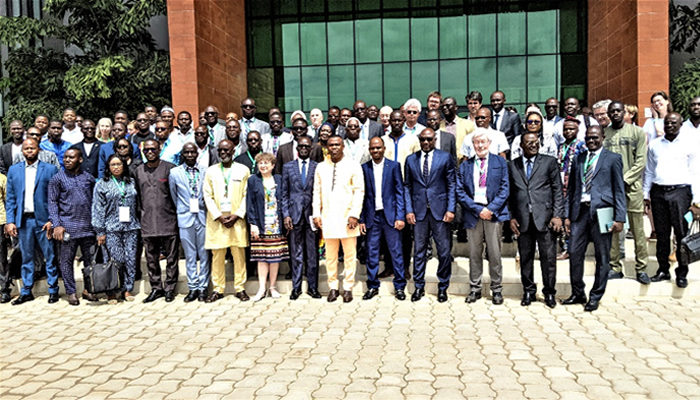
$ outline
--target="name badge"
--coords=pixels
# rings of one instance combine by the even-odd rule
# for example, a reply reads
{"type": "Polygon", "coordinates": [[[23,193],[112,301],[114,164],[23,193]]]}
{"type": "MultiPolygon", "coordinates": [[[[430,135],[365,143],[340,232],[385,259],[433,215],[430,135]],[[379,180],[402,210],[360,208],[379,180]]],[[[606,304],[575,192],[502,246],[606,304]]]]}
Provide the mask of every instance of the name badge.
{"type": "Polygon", "coordinates": [[[220,203],[220,211],[223,213],[230,213],[232,209],[231,203],[227,198],[220,203]]]}
{"type": "Polygon", "coordinates": [[[120,206],[119,209],[119,222],[126,223],[130,222],[130,208],[125,206],[120,206]]]}
{"type": "Polygon", "coordinates": [[[589,202],[591,201],[591,197],[590,194],[586,193],[583,193],[581,197],[581,202],[589,202]]]}
{"type": "Polygon", "coordinates": [[[200,209],[199,208],[199,199],[197,198],[190,198],[190,213],[197,214],[195,213],[199,213],[200,209]]]}

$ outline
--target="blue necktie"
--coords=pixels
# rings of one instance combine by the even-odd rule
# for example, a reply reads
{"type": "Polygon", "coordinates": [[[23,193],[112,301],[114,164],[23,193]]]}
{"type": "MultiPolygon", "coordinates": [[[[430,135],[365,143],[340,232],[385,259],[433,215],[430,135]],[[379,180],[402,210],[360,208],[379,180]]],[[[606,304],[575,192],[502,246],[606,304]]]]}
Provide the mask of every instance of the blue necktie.
{"type": "Polygon", "coordinates": [[[307,174],[307,171],[306,160],[303,160],[302,162],[301,175],[302,186],[305,186],[307,174]]]}
{"type": "Polygon", "coordinates": [[[429,167],[428,165],[429,153],[423,153],[425,154],[424,159],[423,167],[422,171],[423,177],[427,180],[429,176],[429,167]]]}
{"type": "Polygon", "coordinates": [[[529,180],[531,176],[532,168],[532,160],[527,160],[527,167],[526,171],[527,179],[529,180]]]}

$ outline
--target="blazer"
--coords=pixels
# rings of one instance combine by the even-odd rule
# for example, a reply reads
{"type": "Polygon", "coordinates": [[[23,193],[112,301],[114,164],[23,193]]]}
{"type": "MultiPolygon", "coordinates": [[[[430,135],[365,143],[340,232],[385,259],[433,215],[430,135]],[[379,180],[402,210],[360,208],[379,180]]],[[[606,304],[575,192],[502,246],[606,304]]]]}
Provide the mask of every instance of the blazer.
{"type": "MultiPolygon", "coordinates": [[[[384,129],[382,125],[378,121],[369,120],[369,134],[366,140],[370,140],[374,137],[380,137],[384,135],[384,129]]],[[[336,134],[340,136],[344,139],[346,138],[346,132],[345,127],[339,126],[336,131],[336,134]]]]}
{"type": "MultiPolygon", "coordinates": [[[[515,137],[523,133],[523,128],[521,120],[519,114],[513,112],[505,111],[501,125],[500,131],[504,133],[509,145],[512,144],[515,137]]],[[[495,118],[492,118],[491,124],[490,124],[493,129],[498,129],[495,122],[495,118]]],[[[495,111],[492,110],[492,111],[495,116],[495,111]]]]}
{"type": "MultiPolygon", "coordinates": [[[[504,222],[510,219],[507,206],[507,202],[509,194],[509,186],[508,169],[506,161],[500,156],[489,153],[488,160],[487,183],[486,195],[488,203],[485,207],[493,213],[491,222],[504,222]]],[[[457,178],[457,186],[456,190],[458,199],[463,208],[463,224],[465,229],[473,229],[478,221],[480,213],[485,206],[474,202],[474,179],[473,177],[476,157],[472,157],[461,164],[457,178]]]]}
{"type": "MultiPolygon", "coordinates": [[[[596,212],[599,208],[614,207],[614,221],[619,222],[626,222],[626,200],[623,175],[623,166],[621,156],[603,148],[596,163],[592,178],[590,213],[590,218],[596,221],[596,212]]],[[[581,198],[583,190],[584,166],[589,152],[584,152],[578,155],[569,176],[567,195],[564,216],[572,221],[579,220],[581,198]]]]}
{"type": "Polygon", "coordinates": [[[421,160],[421,151],[411,154],[405,161],[405,201],[406,213],[414,213],[417,221],[423,220],[426,216],[429,204],[433,218],[439,221],[443,219],[444,215],[447,211],[454,213],[456,208],[455,185],[455,162],[447,152],[435,149],[433,153],[430,175],[427,181],[423,178],[421,160]]]}
{"type": "MultiPolygon", "coordinates": [[[[294,141],[280,146],[277,155],[277,159],[274,174],[282,174],[283,167],[287,162],[295,160],[294,147],[294,141]]],[[[317,144],[313,144],[311,150],[309,158],[314,161],[318,163],[324,161],[323,151],[322,147],[317,144]]]]}
{"type": "Polygon", "coordinates": [[[312,206],[314,182],[315,171],[318,163],[310,159],[309,160],[305,185],[302,186],[299,165],[297,162],[290,162],[284,165],[279,193],[281,193],[280,202],[282,214],[283,218],[291,217],[294,225],[299,224],[302,218],[307,218],[312,215],[312,206]]]}
{"type": "MultiPolygon", "coordinates": [[[[246,207],[246,218],[249,225],[256,225],[259,229],[259,233],[263,234],[265,230],[265,211],[266,206],[265,195],[265,191],[261,174],[255,174],[250,176],[247,182],[246,207]]],[[[282,208],[280,204],[281,180],[281,175],[273,175],[276,185],[275,194],[277,205],[277,212],[278,222],[280,229],[280,233],[286,235],[286,230],[284,226],[284,220],[282,212],[282,208]]]]}
{"type": "MultiPolygon", "coordinates": [[[[8,172],[7,181],[7,198],[6,203],[7,223],[15,224],[19,229],[22,225],[22,216],[24,208],[25,178],[25,170],[26,162],[22,162],[11,166],[8,172]]],[[[34,211],[36,220],[39,225],[44,225],[49,221],[48,204],[48,186],[51,179],[58,171],[58,167],[42,162],[38,161],[34,192],[34,211]]]]}
{"type": "MultiPolygon", "coordinates": [[[[94,142],[89,157],[86,153],[84,143],[82,141],[72,146],[71,148],[79,149],[82,153],[83,162],[81,166],[81,169],[86,172],[90,173],[93,177],[98,178],[98,171],[100,158],[101,148],[104,144],[98,140],[94,142]]],[[[111,143],[108,143],[107,146],[111,145],[111,143]]]]}
{"type": "Polygon", "coordinates": [[[389,226],[394,226],[395,221],[405,221],[405,208],[404,189],[400,163],[384,158],[384,163],[382,175],[382,188],[376,188],[376,184],[374,176],[374,161],[370,160],[362,165],[365,185],[365,194],[362,214],[361,215],[360,222],[365,224],[367,229],[372,229],[376,210],[375,206],[377,189],[381,190],[383,209],[386,221],[389,226]]]}
{"type": "Polygon", "coordinates": [[[186,170],[187,166],[183,164],[170,170],[169,185],[170,193],[176,207],[177,219],[179,228],[189,228],[194,224],[195,218],[199,221],[202,226],[206,226],[206,206],[204,202],[202,190],[206,168],[198,168],[199,172],[199,177],[197,185],[197,189],[199,206],[199,211],[196,215],[190,212],[190,205],[191,191],[189,178],[186,170]]]}
{"type": "Polygon", "coordinates": [[[3,175],[7,175],[9,168],[13,165],[12,148],[13,142],[9,142],[4,144],[0,148],[0,171],[3,175]]]}
{"type": "Polygon", "coordinates": [[[440,137],[440,150],[444,151],[450,154],[456,162],[457,158],[456,147],[456,140],[455,136],[448,132],[441,130],[439,131],[440,137]]]}
{"type": "Polygon", "coordinates": [[[520,230],[525,231],[529,230],[530,217],[531,213],[538,232],[546,232],[550,221],[553,217],[563,218],[564,212],[564,205],[561,178],[558,162],[554,157],[538,154],[532,167],[530,179],[526,178],[525,157],[519,157],[508,164],[510,184],[509,207],[510,214],[520,225],[520,230]]]}

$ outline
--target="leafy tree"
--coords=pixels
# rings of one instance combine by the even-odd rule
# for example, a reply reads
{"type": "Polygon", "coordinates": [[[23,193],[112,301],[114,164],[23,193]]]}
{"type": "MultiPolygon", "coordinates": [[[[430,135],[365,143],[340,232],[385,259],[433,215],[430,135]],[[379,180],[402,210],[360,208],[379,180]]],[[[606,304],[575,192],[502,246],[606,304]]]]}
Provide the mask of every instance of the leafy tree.
{"type": "Polygon", "coordinates": [[[700,40],[700,3],[697,3],[694,8],[684,5],[675,5],[671,0],[670,7],[670,48],[671,52],[682,52],[693,53],[696,49],[700,40]]]}
{"type": "Polygon", "coordinates": [[[166,13],[166,0],[46,0],[43,20],[24,17],[0,17],[0,42],[11,47],[5,65],[8,74],[0,82],[0,87],[10,104],[4,119],[5,125],[16,118],[30,124],[38,113],[46,113],[53,117],[60,117],[64,108],[71,107],[86,118],[96,118],[113,115],[116,110],[123,109],[134,115],[142,110],[146,104],[162,105],[171,103],[170,65],[167,51],[156,49],[155,40],[147,29],[151,18],[166,13]],[[56,40],[72,52],[68,53],[37,44],[56,40]]]}
{"type": "Polygon", "coordinates": [[[700,59],[695,59],[688,63],[679,71],[674,76],[671,83],[671,99],[674,106],[674,111],[681,113],[685,119],[689,117],[688,107],[691,99],[700,95],[700,59]]]}

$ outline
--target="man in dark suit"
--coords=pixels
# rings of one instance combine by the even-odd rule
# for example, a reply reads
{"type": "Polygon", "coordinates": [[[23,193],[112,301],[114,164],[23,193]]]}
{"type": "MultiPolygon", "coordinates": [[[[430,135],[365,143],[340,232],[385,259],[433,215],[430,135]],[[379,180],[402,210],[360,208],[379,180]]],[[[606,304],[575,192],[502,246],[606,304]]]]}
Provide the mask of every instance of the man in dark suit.
{"type": "Polygon", "coordinates": [[[561,230],[564,209],[561,179],[557,161],[554,157],[538,154],[540,145],[538,134],[526,133],[521,138],[522,156],[509,163],[510,194],[509,201],[511,218],[510,223],[512,230],[518,238],[518,247],[520,254],[521,278],[524,292],[521,305],[528,306],[536,297],[537,286],[534,282],[534,260],[536,245],[539,246],[539,255],[544,287],[543,291],[546,306],[555,308],[556,280],[556,235],[561,230]]]}
{"type": "Polygon", "coordinates": [[[419,301],[425,294],[425,271],[427,259],[426,255],[431,235],[436,243],[439,263],[437,274],[439,280],[438,289],[438,302],[445,302],[448,298],[447,291],[451,274],[451,264],[452,258],[450,252],[451,233],[449,225],[454,218],[456,204],[455,199],[455,162],[448,153],[435,149],[435,132],[427,127],[419,135],[421,151],[408,156],[406,160],[404,177],[405,193],[406,219],[409,224],[414,225],[414,275],[415,291],[412,296],[411,301],[419,301]]]}
{"type": "Polygon", "coordinates": [[[34,281],[34,264],[33,257],[35,244],[40,247],[46,260],[47,279],[49,295],[49,303],[55,303],[59,300],[58,275],[57,269],[54,263],[54,253],[53,246],[47,237],[47,232],[51,231],[52,225],[49,220],[48,205],[48,186],[51,179],[58,171],[56,167],[38,160],[39,144],[36,139],[30,138],[24,141],[22,151],[26,161],[10,167],[7,179],[7,198],[6,203],[7,223],[5,227],[5,234],[9,236],[18,237],[22,256],[22,266],[21,271],[23,286],[19,297],[11,303],[17,305],[34,300],[32,292],[34,281]]]}
{"type": "Polygon", "coordinates": [[[491,103],[491,108],[493,112],[493,117],[491,123],[492,128],[502,132],[505,134],[509,146],[512,145],[514,138],[523,133],[523,127],[519,114],[508,111],[504,108],[506,100],[506,96],[502,91],[497,91],[492,94],[490,99],[491,103]]]}
{"type": "Polygon", "coordinates": [[[457,196],[463,208],[464,227],[467,231],[469,247],[470,281],[470,293],[466,299],[466,303],[472,303],[481,298],[482,292],[483,258],[482,260],[484,240],[487,244],[491,283],[492,303],[498,305],[503,304],[502,289],[501,238],[503,222],[510,220],[506,205],[509,194],[508,168],[504,158],[489,151],[491,144],[489,132],[486,128],[477,128],[468,140],[472,140],[475,155],[461,164],[457,180],[457,196]]]}
{"type": "MultiPolygon", "coordinates": [[[[306,136],[307,128],[308,126],[306,120],[299,118],[292,123],[292,133],[294,137],[293,141],[280,146],[277,155],[277,160],[275,166],[275,174],[282,174],[284,164],[297,159],[297,154],[298,139],[302,136],[306,136]]],[[[320,145],[314,144],[310,151],[310,159],[316,162],[320,162],[323,161],[323,151],[320,145]]]]}
{"type": "Polygon", "coordinates": [[[570,251],[570,275],[572,290],[572,295],[561,303],[566,305],[575,304],[585,304],[585,311],[595,311],[605,291],[610,267],[609,263],[612,235],[621,231],[626,217],[626,201],[623,174],[622,157],[603,148],[604,132],[599,126],[590,126],[586,134],[586,145],[589,151],[579,155],[574,163],[569,179],[567,197],[565,203],[565,229],[571,236],[570,251]],[[594,243],[596,264],[595,279],[587,304],[583,279],[585,251],[590,240],[594,243]],[[600,208],[613,208],[613,222],[609,232],[601,233],[597,213],[600,208]]]}
{"type": "Polygon", "coordinates": [[[22,151],[22,145],[24,138],[25,130],[21,121],[19,120],[15,120],[10,123],[10,129],[12,137],[12,142],[4,143],[0,149],[0,173],[7,175],[9,169],[12,165],[15,154],[20,154],[22,151]]]}
{"type": "Polygon", "coordinates": [[[365,195],[362,214],[360,220],[360,231],[367,236],[367,283],[368,289],[362,299],[368,300],[377,295],[380,283],[378,279],[379,257],[382,239],[387,243],[389,252],[387,256],[391,258],[393,263],[395,297],[399,300],[405,300],[406,296],[404,291],[406,284],[404,262],[402,248],[402,230],[405,225],[405,204],[403,183],[400,164],[384,158],[385,145],[381,136],[370,139],[369,149],[372,160],[362,165],[365,185],[365,195]]]}
{"type": "Polygon", "coordinates": [[[311,222],[314,178],[317,162],[309,159],[312,146],[312,139],[304,134],[296,140],[297,145],[298,157],[296,161],[288,162],[283,169],[280,187],[280,205],[285,226],[289,235],[293,289],[290,295],[290,300],[297,300],[301,294],[303,266],[306,265],[308,293],[312,298],[322,298],[318,290],[318,240],[316,231],[311,222]]]}
{"type": "Polygon", "coordinates": [[[86,119],[83,123],[81,129],[83,136],[83,140],[71,147],[81,150],[83,161],[81,165],[81,170],[91,174],[93,177],[98,178],[98,171],[100,151],[102,143],[98,141],[95,135],[96,131],[96,126],[92,120],[86,119]]]}
{"type": "Polygon", "coordinates": [[[443,118],[439,110],[431,110],[427,112],[426,120],[427,126],[435,131],[436,135],[436,143],[435,148],[446,152],[450,154],[456,162],[456,139],[455,135],[440,129],[443,118]]]}
{"type": "MultiPolygon", "coordinates": [[[[354,103],[354,115],[360,122],[360,138],[368,140],[374,137],[381,137],[384,133],[383,126],[379,123],[368,118],[366,102],[359,100],[354,103]]],[[[345,139],[345,130],[343,130],[342,135],[343,139],[345,139]]]]}

